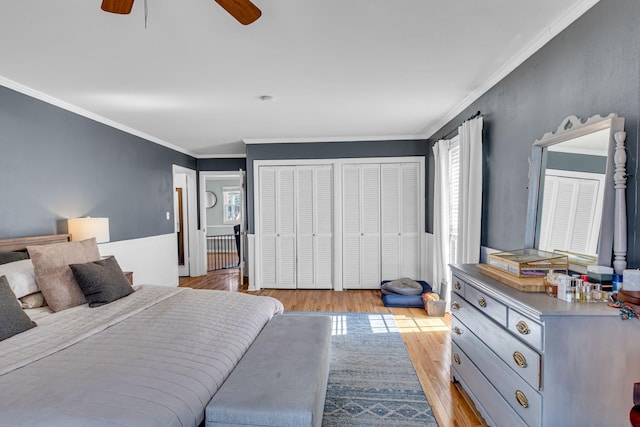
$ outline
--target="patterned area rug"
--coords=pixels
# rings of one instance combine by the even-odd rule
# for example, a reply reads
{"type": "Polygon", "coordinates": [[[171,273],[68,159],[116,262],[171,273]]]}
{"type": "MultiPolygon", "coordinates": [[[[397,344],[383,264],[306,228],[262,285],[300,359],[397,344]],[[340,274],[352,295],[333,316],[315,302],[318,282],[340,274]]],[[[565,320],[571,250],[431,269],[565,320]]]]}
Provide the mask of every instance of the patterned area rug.
{"type": "Polygon", "coordinates": [[[333,324],[332,343],[332,357],[322,427],[344,427],[348,426],[375,427],[425,427],[438,426],[434,416],[420,384],[416,373],[392,315],[373,313],[327,313],[303,312],[310,315],[317,314],[331,315],[333,324]]]}

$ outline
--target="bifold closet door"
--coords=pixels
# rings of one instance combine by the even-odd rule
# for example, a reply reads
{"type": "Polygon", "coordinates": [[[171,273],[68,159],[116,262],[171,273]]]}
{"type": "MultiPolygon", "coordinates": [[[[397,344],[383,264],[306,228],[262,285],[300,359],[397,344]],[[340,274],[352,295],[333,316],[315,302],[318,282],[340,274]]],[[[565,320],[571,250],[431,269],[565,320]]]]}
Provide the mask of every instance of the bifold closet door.
{"type": "Polygon", "coordinates": [[[296,221],[297,251],[297,287],[311,289],[331,289],[333,285],[333,169],[331,165],[325,166],[296,166],[296,221]]]}
{"type": "Polygon", "coordinates": [[[416,280],[420,279],[420,232],[421,228],[420,213],[420,169],[418,163],[401,163],[397,164],[381,164],[381,225],[382,229],[381,238],[381,272],[382,280],[392,280],[404,277],[409,277],[416,280]]]}
{"type": "Polygon", "coordinates": [[[342,174],[342,214],[343,236],[343,288],[348,289],[378,289],[380,285],[380,164],[359,164],[357,165],[343,165],[342,174]]]}
{"type": "Polygon", "coordinates": [[[260,195],[260,257],[262,287],[292,289],[296,288],[296,268],[295,199],[295,167],[260,167],[259,171],[260,195]]]}

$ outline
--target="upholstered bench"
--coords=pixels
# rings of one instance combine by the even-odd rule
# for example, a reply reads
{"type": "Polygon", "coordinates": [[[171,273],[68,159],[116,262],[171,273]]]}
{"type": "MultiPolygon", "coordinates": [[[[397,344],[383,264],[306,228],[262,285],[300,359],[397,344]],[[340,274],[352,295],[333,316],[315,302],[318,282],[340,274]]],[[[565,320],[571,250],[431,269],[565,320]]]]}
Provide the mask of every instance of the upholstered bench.
{"type": "Polygon", "coordinates": [[[327,316],[285,314],[274,317],[265,327],[207,406],[205,412],[205,427],[238,426],[321,427],[330,363],[331,319],[327,316]]]}

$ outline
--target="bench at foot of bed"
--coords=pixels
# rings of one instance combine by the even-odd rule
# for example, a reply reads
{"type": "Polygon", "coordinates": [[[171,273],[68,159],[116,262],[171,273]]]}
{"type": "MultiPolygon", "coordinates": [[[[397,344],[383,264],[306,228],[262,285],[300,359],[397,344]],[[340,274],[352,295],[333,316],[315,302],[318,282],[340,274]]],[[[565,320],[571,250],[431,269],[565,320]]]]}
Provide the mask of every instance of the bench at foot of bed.
{"type": "Polygon", "coordinates": [[[320,427],[322,420],[330,362],[331,320],[329,316],[289,315],[275,316],[266,326],[207,406],[205,411],[206,427],[258,426],[281,427],[320,427]]]}

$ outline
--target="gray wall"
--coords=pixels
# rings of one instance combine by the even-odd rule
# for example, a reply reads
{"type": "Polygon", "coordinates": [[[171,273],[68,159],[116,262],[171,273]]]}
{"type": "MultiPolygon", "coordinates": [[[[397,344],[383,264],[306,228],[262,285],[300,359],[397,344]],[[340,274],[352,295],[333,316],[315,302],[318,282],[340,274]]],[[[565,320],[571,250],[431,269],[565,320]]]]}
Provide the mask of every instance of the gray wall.
{"type": "Polygon", "coordinates": [[[8,89],[0,86],[0,223],[0,238],[5,238],[66,232],[66,218],[83,216],[108,217],[110,222],[111,241],[123,240],[172,233],[174,221],[166,219],[166,212],[173,214],[172,163],[195,169],[197,161],[193,158],[8,89]]]}
{"type": "MultiPolygon", "coordinates": [[[[629,266],[640,267],[640,249],[636,231],[640,225],[637,202],[638,157],[640,108],[640,2],[636,0],[602,0],[590,10],[430,138],[433,142],[454,130],[461,122],[480,109],[484,117],[483,148],[484,162],[483,191],[482,245],[498,249],[507,250],[522,247],[524,242],[528,186],[528,159],[531,153],[531,144],[549,131],[556,129],[564,118],[572,114],[585,119],[596,114],[604,115],[614,112],[626,118],[625,129],[627,133],[627,170],[630,175],[627,191],[629,266]]],[[[433,221],[432,198],[429,203],[429,229],[433,221]]],[[[429,186],[433,190],[433,173],[429,173],[429,186]]],[[[433,156],[429,148],[429,164],[433,166],[433,156]]]]}
{"type": "Polygon", "coordinates": [[[331,142],[288,144],[257,144],[247,145],[247,209],[249,234],[254,232],[253,160],[306,159],[355,158],[364,157],[382,157],[425,156],[426,140],[410,140],[408,141],[384,141],[362,142],[331,142]]]}
{"type": "Polygon", "coordinates": [[[246,170],[246,158],[205,158],[203,159],[197,159],[197,171],[233,171],[246,170]]]}

